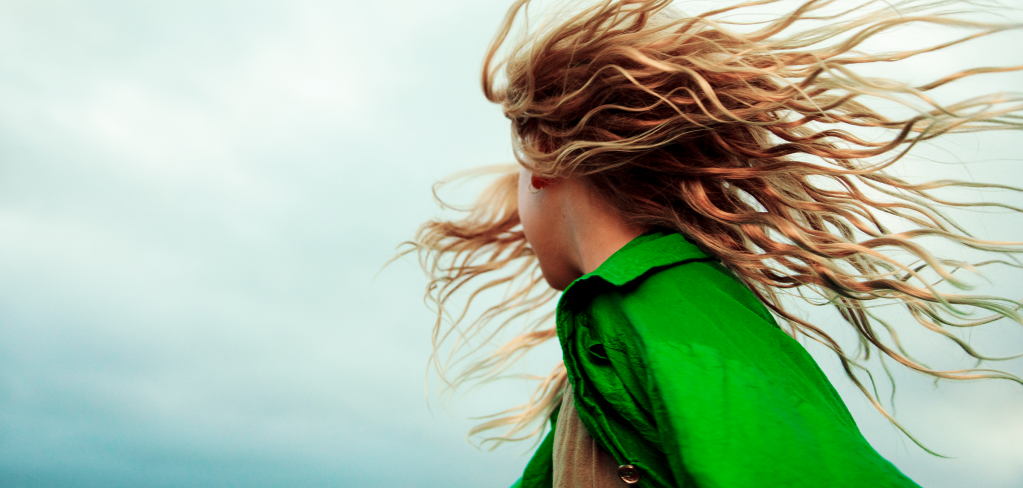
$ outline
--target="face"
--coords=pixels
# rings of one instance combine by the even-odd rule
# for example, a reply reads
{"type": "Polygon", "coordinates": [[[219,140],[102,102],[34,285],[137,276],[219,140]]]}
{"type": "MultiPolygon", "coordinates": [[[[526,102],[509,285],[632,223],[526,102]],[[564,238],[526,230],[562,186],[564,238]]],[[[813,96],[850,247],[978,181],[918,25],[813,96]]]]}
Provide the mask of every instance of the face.
{"type": "Polygon", "coordinates": [[[565,205],[568,191],[563,181],[547,181],[540,190],[532,186],[531,173],[525,169],[520,170],[518,188],[518,211],[527,240],[537,256],[544,277],[551,287],[561,291],[582,274],[573,263],[571,245],[565,212],[565,205]]]}

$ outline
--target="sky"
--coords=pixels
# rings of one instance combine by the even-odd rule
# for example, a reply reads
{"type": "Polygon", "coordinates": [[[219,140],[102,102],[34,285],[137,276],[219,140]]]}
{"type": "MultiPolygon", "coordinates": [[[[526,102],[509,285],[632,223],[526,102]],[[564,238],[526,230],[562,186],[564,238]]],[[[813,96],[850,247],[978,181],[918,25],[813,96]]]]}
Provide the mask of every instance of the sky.
{"type": "MultiPolygon", "coordinates": [[[[426,279],[410,257],[381,269],[423,221],[439,215],[430,184],[462,169],[512,161],[507,120],[483,98],[478,84],[480,59],[508,3],[465,0],[366,2],[311,0],[112,1],[4,0],[0,2],[0,488],[235,486],[457,487],[510,486],[532,453],[528,443],[480,451],[465,439],[472,419],[521,402],[528,389],[519,383],[500,384],[442,402],[433,379],[424,392],[432,315],[421,300],[426,279]]],[[[808,344],[876,449],[924,487],[1023,486],[1023,388],[1002,381],[936,385],[920,375],[898,372],[897,418],[927,446],[951,458],[933,458],[897,432],[843,378],[834,358],[808,344]]],[[[958,63],[1021,64],[1020,53],[992,43],[895,72],[911,79],[942,73],[958,63]]],[[[1018,158],[1019,135],[959,139],[943,154],[966,160],[1018,158]]],[[[903,170],[919,177],[962,170],[979,179],[1023,185],[1023,175],[1011,160],[968,167],[903,170]]],[[[973,342],[999,354],[1023,352],[1019,327],[997,326],[970,336],[973,342]]],[[[970,216],[969,226],[1023,241],[1023,229],[996,215],[970,216]]],[[[1023,297],[1018,274],[992,274],[993,291],[1023,297]]],[[[959,362],[953,351],[922,335],[923,357],[959,362]]],[[[560,354],[548,346],[522,369],[544,373],[560,354]]],[[[835,318],[808,308],[807,315],[832,323],[835,318]]],[[[1002,86],[1019,86],[1020,78],[1001,78],[1002,86]]],[[[1001,367],[1023,375],[1019,361],[1001,367]]]]}

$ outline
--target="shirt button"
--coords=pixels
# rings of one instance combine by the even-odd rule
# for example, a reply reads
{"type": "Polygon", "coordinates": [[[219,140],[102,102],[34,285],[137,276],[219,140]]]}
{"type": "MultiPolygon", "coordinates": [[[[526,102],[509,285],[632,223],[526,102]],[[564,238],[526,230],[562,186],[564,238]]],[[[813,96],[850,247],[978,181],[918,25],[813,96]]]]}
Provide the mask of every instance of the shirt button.
{"type": "Polygon", "coordinates": [[[634,465],[622,465],[618,467],[617,472],[618,476],[627,484],[632,485],[638,484],[640,480],[640,472],[634,465]]]}

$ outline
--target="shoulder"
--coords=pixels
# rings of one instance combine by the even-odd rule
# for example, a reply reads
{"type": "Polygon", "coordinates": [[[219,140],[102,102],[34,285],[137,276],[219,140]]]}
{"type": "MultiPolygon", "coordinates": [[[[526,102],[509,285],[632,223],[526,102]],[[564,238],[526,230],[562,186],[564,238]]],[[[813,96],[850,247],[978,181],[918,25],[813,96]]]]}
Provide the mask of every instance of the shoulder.
{"type": "Polygon", "coordinates": [[[655,270],[626,287],[615,288],[595,297],[591,311],[595,320],[590,321],[597,335],[619,346],[624,356],[638,359],[648,375],[676,378],[677,372],[684,371],[688,381],[703,375],[711,383],[726,377],[734,379],[742,377],[790,393],[793,398],[817,397],[827,403],[842,404],[830,383],[804,348],[779,327],[765,307],[747,287],[716,261],[703,260],[655,270]],[[617,317],[616,321],[601,320],[607,317],[617,317]]]}
{"type": "Polygon", "coordinates": [[[641,341],[699,342],[708,344],[722,342],[731,345],[733,336],[765,335],[773,337],[784,334],[777,326],[767,309],[746,286],[715,260],[704,259],[690,261],[654,269],[622,286],[594,283],[587,294],[586,312],[603,331],[615,336],[630,335],[641,341]]]}
{"type": "Polygon", "coordinates": [[[803,347],[779,327],[765,307],[748,288],[716,261],[701,260],[655,269],[625,286],[596,286],[580,323],[589,342],[600,342],[608,348],[608,354],[617,353],[618,370],[629,368],[644,376],[673,376],[676,372],[685,371],[688,376],[699,375],[758,378],[780,389],[817,390],[829,397],[835,397],[826,378],[803,347]]]}
{"type": "Polygon", "coordinates": [[[652,270],[618,291],[623,295],[623,305],[636,307],[636,311],[644,310],[671,309],[683,308],[699,314],[711,313],[715,315],[737,313],[745,314],[752,313],[767,321],[773,321],[763,304],[754,296],[752,292],[719,262],[712,259],[703,259],[685,262],[675,265],[652,270]]]}

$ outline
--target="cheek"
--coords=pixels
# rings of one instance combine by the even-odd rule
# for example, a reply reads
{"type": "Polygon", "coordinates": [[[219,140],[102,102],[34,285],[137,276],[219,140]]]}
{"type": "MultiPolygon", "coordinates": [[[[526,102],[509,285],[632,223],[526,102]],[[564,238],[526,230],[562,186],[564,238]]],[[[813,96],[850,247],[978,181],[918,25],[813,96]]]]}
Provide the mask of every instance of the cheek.
{"type": "Polygon", "coordinates": [[[540,227],[537,197],[538,196],[530,191],[530,179],[528,171],[521,171],[518,186],[518,212],[526,237],[530,244],[535,249],[537,238],[541,233],[537,227],[540,227]]]}
{"type": "Polygon", "coordinates": [[[542,207],[542,196],[530,186],[530,173],[523,170],[520,175],[518,189],[518,213],[528,242],[542,262],[546,256],[548,244],[546,241],[549,234],[542,207]]]}
{"type": "Polygon", "coordinates": [[[560,265],[564,260],[560,258],[560,250],[557,235],[558,226],[549,206],[546,196],[543,192],[538,192],[530,188],[530,178],[527,171],[524,176],[520,176],[518,192],[518,212],[526,238],[537,257],[545,278],[551,286],[561,290],[565,285],[559,277],[564,274],[560,265]]]}

